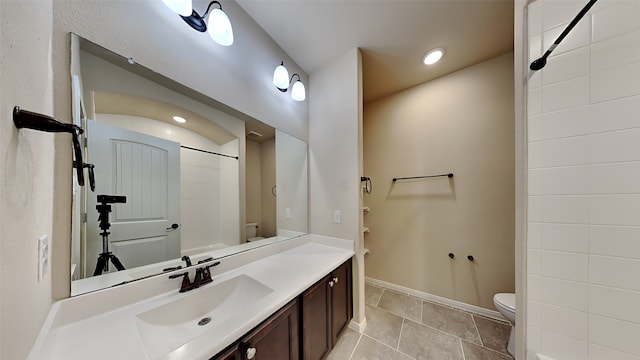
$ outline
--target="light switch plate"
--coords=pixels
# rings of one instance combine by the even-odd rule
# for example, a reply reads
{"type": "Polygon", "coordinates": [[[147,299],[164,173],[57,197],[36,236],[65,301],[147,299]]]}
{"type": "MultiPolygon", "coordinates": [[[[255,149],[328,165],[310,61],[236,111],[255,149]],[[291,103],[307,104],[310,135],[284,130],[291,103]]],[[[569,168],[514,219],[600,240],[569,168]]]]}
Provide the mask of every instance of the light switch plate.
{"type": "Polygon", "coordinates": [[[46,274],[48,270],[49,248],[49,239],[47,233],[38,238],[38,281],[42,280],[46,274]]]}
{"type": "Polygon", "coordinates": [[[334,223],[341,223],[341,211],[339,210],[334,210],[334,215],[333,219],[334,223]]]}
{"type": "Polygon", "coordinates": [[[286,208],[285,211],[285,215],[287,219],[291,219],[292,218],[291,209],[292,208],[286,208]]]}

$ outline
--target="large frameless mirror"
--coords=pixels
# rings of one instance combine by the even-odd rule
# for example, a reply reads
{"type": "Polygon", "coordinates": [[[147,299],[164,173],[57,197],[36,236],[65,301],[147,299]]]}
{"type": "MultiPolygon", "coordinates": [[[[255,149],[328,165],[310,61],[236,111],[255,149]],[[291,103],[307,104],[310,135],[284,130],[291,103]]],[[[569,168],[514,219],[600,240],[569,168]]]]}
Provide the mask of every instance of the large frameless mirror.
{"type": "Polygon", "coordinates": [[[95,173],[95,191],[90,186],[78,187],[74,182],[71,272],[71,295],[76,295],[159,274],[166,270],[209,258],[218,258],[307,233],[307,146],[305,142],[236,111],[128,59],[72,34],[72,56],[71,67],[74,122],[85,129],[84,147],[86,161],[95,173]]]}

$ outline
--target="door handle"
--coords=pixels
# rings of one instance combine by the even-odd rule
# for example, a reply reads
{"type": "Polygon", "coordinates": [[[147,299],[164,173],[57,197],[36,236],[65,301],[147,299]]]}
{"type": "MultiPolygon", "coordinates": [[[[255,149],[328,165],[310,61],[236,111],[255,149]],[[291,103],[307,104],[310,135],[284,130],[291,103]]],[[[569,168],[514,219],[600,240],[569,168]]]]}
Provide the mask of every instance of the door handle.
{"type": "Polygon", "coordinates": [[[171,226],[171,227],[166,228],[167,231],[172,231],[177,229],[178,227],[179,229],[179,224],[175,223],[174,222],[171,226]]]}

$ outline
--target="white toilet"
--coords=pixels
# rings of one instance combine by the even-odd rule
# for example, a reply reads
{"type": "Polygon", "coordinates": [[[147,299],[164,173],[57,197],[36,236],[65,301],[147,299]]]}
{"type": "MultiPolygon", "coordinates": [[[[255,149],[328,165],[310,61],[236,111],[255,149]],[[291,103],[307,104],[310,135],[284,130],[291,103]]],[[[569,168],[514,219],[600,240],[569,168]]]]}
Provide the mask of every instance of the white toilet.
{"type": "Polygon", "coordinates": [[[509,353],[513,356],[515,356],[515,344],[514,335],[515,331],[516,309],[515,305],[516,301],[516,295],[513,293],[499,293],[495,294],[493,298],[495,307],[512,325],[507,349],[509,353]]]}
{"type": "Polygon", "coordinates": [[[261,239],[263,239],[263,237],[261,237],[257,236],[259,226],[258,223],[246,223],[246,241],[249,242],[261,239]]]}

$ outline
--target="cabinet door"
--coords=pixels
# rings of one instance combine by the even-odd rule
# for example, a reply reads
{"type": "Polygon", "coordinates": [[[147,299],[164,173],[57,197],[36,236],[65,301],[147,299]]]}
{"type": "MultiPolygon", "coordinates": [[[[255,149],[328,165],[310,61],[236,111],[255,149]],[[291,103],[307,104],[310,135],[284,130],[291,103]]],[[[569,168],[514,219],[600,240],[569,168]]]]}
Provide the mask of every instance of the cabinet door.
{"type": "Polygon", "coordinates": [[[210,359],[211,360],[240,360],[240,356],[237,350],[237,346],[234,346],[233,348],[226,351],[221,354],[217,355],[210,359]]]}
{"type": "Polygon", "coordinates": [[[331,347],[335,346],[339,337],[348,324],[352,317],[352,273],[351,260],[349,260],[332,272],[330,281],[333,284],[331,288],[331,347]]]}
{"type": "Polygon", "coordinates": [[[243,339],[238,346],[241,360],[299,360],[299,350],[298,301],[294,300],[243,339]]]}
{"type": "Polygon", "coordinates": [[[327,276],[303,293],[302,298],[302,323],[303,329],[302,333],[303,355],[303,360],[319,360],[323,359],[327,356],[331,349],[329,316],[331,303],[330,297],[329,276],[327,276]]]}

